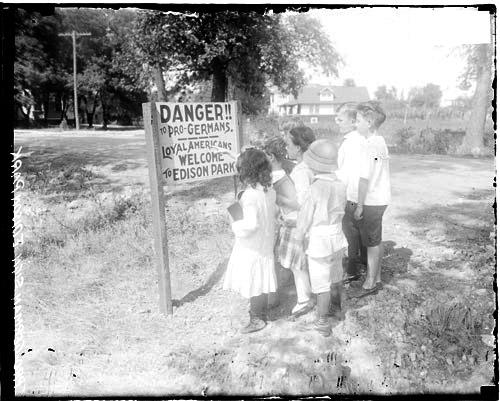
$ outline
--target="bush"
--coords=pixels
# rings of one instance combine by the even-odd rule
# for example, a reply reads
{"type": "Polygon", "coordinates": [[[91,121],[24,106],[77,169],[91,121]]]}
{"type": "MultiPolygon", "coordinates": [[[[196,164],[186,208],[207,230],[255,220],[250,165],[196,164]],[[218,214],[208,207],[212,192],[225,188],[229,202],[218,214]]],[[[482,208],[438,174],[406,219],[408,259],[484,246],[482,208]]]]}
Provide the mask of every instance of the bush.
{"type": "Polygon", "coordinates": [[[83,234],[109,229],[119,222],[132,219],[136,227],[148,227],[151,219],[150,205],[144,198],[142,192],[123,195],[114,195],[102,200],[96,195],[89,201],[77,201],[67,204],[62,208],[56,206],[46,215],[39,219],[25,239],[24,243],[17,247],[16,254],[22,258],[50,253],[51,248],[56,247],[60,248],[64,247],[70,238],[76,238],[83,234]],[[66,208],[73,211],[70,213],[61,213],[66,208]],[[75,202],[81,202],[74,206],[75,202]]]}
{"type": "Polygon", "coordinates": [[[93,171],[81,166],[74,164],[58,168],[54,168],[50,165],[46,168],[41,168],[37,166],[26,165],[25,172],[27,185],[31,190],[39,192],[44,195],[63,192],[76,192],[90,188],[90,181],[101,176],[93,171]]]}
{"type": "Polygon", "coordinates": [[[257,116],[248,118],[244,121],[243,126],[244,137],[242,145],[246,145],[250,144],[254,145],[260,143],[266,138],[278,135],[280,135],[280,127],[278,118],[274,116],[262,115],[257,116]]]}
{"type": "Polygon", "coordinates": [[[461,143],[465,132],[459,131],[452,131],[448,129],[441,129],[425,128],[418,131],[412,127],[406,127],[398,130],[393,138],[395,142],[395,153],[439,154],[453,154],[461,143]]]}

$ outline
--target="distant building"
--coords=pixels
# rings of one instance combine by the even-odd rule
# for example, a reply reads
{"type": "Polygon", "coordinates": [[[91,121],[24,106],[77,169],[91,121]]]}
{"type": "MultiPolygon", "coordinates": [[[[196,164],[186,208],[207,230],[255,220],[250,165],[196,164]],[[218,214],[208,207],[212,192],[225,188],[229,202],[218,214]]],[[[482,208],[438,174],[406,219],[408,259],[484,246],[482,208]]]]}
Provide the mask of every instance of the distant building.
{"type": "Polygon", "coordinates": [[[306,123],[313,124],[318,123],[322,120],[330,120],[333,116],[338,105],[348,102],[362,102],[370,100],[368,91],[366,87],[331,86],[321,85],[308,85],[303,88],[296,99],[291,95],[283,95],[276,91],[271,93],[269,112],[282,116],[299,117],[306,123]]]}

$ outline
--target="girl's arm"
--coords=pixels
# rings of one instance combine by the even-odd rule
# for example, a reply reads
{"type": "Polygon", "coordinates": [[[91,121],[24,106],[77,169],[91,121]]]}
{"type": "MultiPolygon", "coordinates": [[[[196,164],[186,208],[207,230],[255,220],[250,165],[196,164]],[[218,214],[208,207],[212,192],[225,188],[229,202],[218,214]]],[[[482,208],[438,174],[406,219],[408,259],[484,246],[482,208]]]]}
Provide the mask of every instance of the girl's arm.
{"type": "Polygon", "coordinates": [[[297,226],[296,234],[295,238],[299,241],[303,241],[310,228],[312,224],[315,207],[313,199],[310,191],[308,191],[305,198],[304,203],[300,209],[297,219],[297,226]]]}
{"type": "Polygon", "coordinates": [[[236,237],[245,237],[251,235],[258,227],[257,210],[256,203],[249,198],[246,192],[245,193],[240,201],[243,211],[243,219],[237,221],[232,223],[232,229],[236,237]]]}
{"type": "Polygon", "coordinates": [[[292,178],[295,185],[296,192],[297,196],[297,201],[299,205],[302,205],[304,202],[309,189],[311,183],[312,175],[308,170],[304,169],[298,171],[294,174],[292,178]]]}
{"type": "Polygon", "coordinates": [[[300,206],[296,199],[292,199],[288,198],[287,197],[280,194],[277,194],[277,203],[279,206],[283,206],[293,210],[299,210],[300,206]]]}

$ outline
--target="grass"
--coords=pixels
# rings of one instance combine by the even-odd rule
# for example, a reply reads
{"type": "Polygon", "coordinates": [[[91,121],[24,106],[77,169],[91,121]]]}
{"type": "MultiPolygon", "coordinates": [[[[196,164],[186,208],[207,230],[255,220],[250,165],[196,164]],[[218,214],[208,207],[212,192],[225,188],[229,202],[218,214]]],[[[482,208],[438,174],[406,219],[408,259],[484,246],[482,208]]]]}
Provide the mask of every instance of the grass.
{"type": "MultiPolygon", "coordinates": [[[[328,341],[300,331],[315,318],[312,314],[292,324],[284,318],[295,302],[294,293],[281,299],[283,306],[277,311],[269,329],[251,336],[240,336],[236,332],[247,317],[247,303],[238,296],[221,290],[221,277],[233,240],[224,206],[233,196],[233,179],[221,178],[179,188],[167,195],[166,211],[174,311],[172,318],[158,313],[157,275],[154,256],[149,195],[143,186],[124,185],[119,192],[99,183],[103,179],[112,182],[117,175],[101,177],[90,161],[65,158],[54,150],[54,158],[67,161],[48,169],[42,156],[32,155],[32,185],[22,192],[26,242],[17,250],[25,265],[22,298],[26,346],[34,350],[26,354],[24,368],[31,395],[98,395],[137,394],[151,388],[151,395],[180,394],[261,394],[272,389],[274,394],[366,393],[375,391],[369,380],[392,376],[388,387],[398,390],[429,388],[419,379],[422,369],[426,369],[444,383],[455,376],[456,363],[469,341],[483,357],[476,331],[477,325],[484,323],[490,291],[460,304],[456,295],[470,297],[462,282],[449,276],[414,277],[415,264],[414,257],[421,247],[431,246],[436,240],[423,237],[405,247],[391,250],[384,260],[383,279],[391,284],[374,299],[345,304],[350,316],[328,341]],[[444,359],[436,360],[433,369],[410,361],[408,355],[439,333],[441,339],[426,357],[417,356],[417,362],[429,360],[435,355],[444,357],[447,348],[458,343],[453,367],[444,359]],[[405,373],[388,364],[390,350],[404,350],[405,373]],[[399,279],[416,282],[416,291],[398,291],[399,279]],[[67,184],[82,174],[81,188],[73,190],[67,184]],[[409,316],[408,327],[412,338],[404,335],[405,314],[409,316]],[[396,385],[403,376],[406,381],[400,388],[396,385]],[[393,341],[396,333],[402,333],[399,342],[393,341]],[[339,355],[332,364],[332,353],[339,355]],[[443,361],[450,371],[442,370],[443,361]]],[[[432,227],[445,217],[467,222],[483,221],[488,210],[477,205],[476,198],[490,197],[489,193],[472,192],[469,201],[426,210],[421,206],[408,227],[415,229],[432,227]]],[[[447,224],[444,237],[457,240],[457,232],[473,236],[483,246],[490,231],[447,224]]],[[[477,261],[490,264],[493,256],[468,245],[470,241],[464,237],[456,246],[472,252],[477,261]]],[[[441,171],[432,164],[427,171],[422,159],[405,158],[404,165],[410,164],[421,174],[441,171]]],[[[488,167],[482,162],[465,161],[472,176],[488,167]]],[[[402,247],[411,230],[401,227],[397,246],[402,247]]],[[[129,163],[125,174],[134,175],[141,159],[129,163]]],[[[402,181],[394,168],[395,187],[414,178],[407,175],[402,181]]],[[[101,145],[103,156],[93,158],[105,167],[107,148],[101,145]]],[[[461,365],[465,369],[477,369],[478,365],[468,360],[461,365]]],[[[386,226],[391,230],[404,219],[400,216],[386,226]]],[[[416,192],[410,188],[407,197],[414,197],[416,192]]],[[[399,202],[408,201],[397,194],[399,202]]],[[[479,266],[471,265],[477,274],[479,266]]],[[[453,166],[446,160],[439,163],[453,166]]],[[[119,161],[124,157],[113,155],[119,161]]]]}
{"type": "MultiPolygon", "coordinates": [[[[25,214],[26,234],[25,242],[17,249],[17,255],[26,263],[23,302],[26,306],[26,320],[30,321],[27,336],[34,349],[40,350],[40,337],[60,354],[67,354],[57,364],[59,370],[91,362],[96,372],[105,367],[105,356],[119,353],[131,346],[135,357],[125,353],[115,360],[117,370],[130,372],[135,363],[149,366],[152,362],[140,357],[141,344],[149,344],[141,353],[150,356],[157,351],[159,367],[163,349],[160,344],[151,343],[151,337],[160,338],[165,318],[158,316],[157,275],[154,256],[149,195],[142,190],[131,190],[121,194],[92,192],[90,188],[73,207],[69,208],[74,202],[65,201],[54,203],[47,190],[31,191],[24,194],[28,199],[36,194],[38,199],[25,214]],[[152,321],[150,316],[156,316],[158,321],[152,321]]],[[[215,269],[227,256],[230,245],[230,232],[226,217],[222,212],[206,216],[203,211],[190,205],[170,202],[167,214],[169,241],[170,267],[174,291],[173,296],[179,298],[203,283],[215,269]]],[[[36,376],[33,386],[38,394],[54,394],[65,390],[36,376]]],[[[76,375],[83,381],[98,383],[98,376],[93,377],[83,370],[76,375]]],[[[33,369],[45,360],[45,356],[39,355],[27,364],[33,369]]]]}

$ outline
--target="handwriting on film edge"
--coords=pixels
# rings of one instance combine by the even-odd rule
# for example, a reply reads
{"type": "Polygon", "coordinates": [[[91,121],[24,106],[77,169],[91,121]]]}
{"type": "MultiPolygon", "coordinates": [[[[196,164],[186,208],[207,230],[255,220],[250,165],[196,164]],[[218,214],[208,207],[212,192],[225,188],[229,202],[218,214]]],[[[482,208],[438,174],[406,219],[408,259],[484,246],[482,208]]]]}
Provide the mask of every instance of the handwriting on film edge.
{"type": "MultiPolygon", "coordinates": [[[[25,348],[24,335],[24,328],[21,310],[21,294],[20,290],[24,283],[24,278],[22,274],[23,263],[15,256],[14,263],[15,289],[14,303],[15,313],[15,352],[18,353],[25,348]]],[[[23,226],[20,220],[21,204],[16,196],[16,192],[20,189],[24,188],[24,181],[19,170],[22,166],[21,155],[22,145],[16,153],[11,153],[13,159],[14,195],[14,247],[23,243],[23,226]]],[[[15,372],[15,388],[21,388],[21,392],[25,393],[26,389],[26,385],[22,363],[16,357],[14,366],[15,372]]]]}

